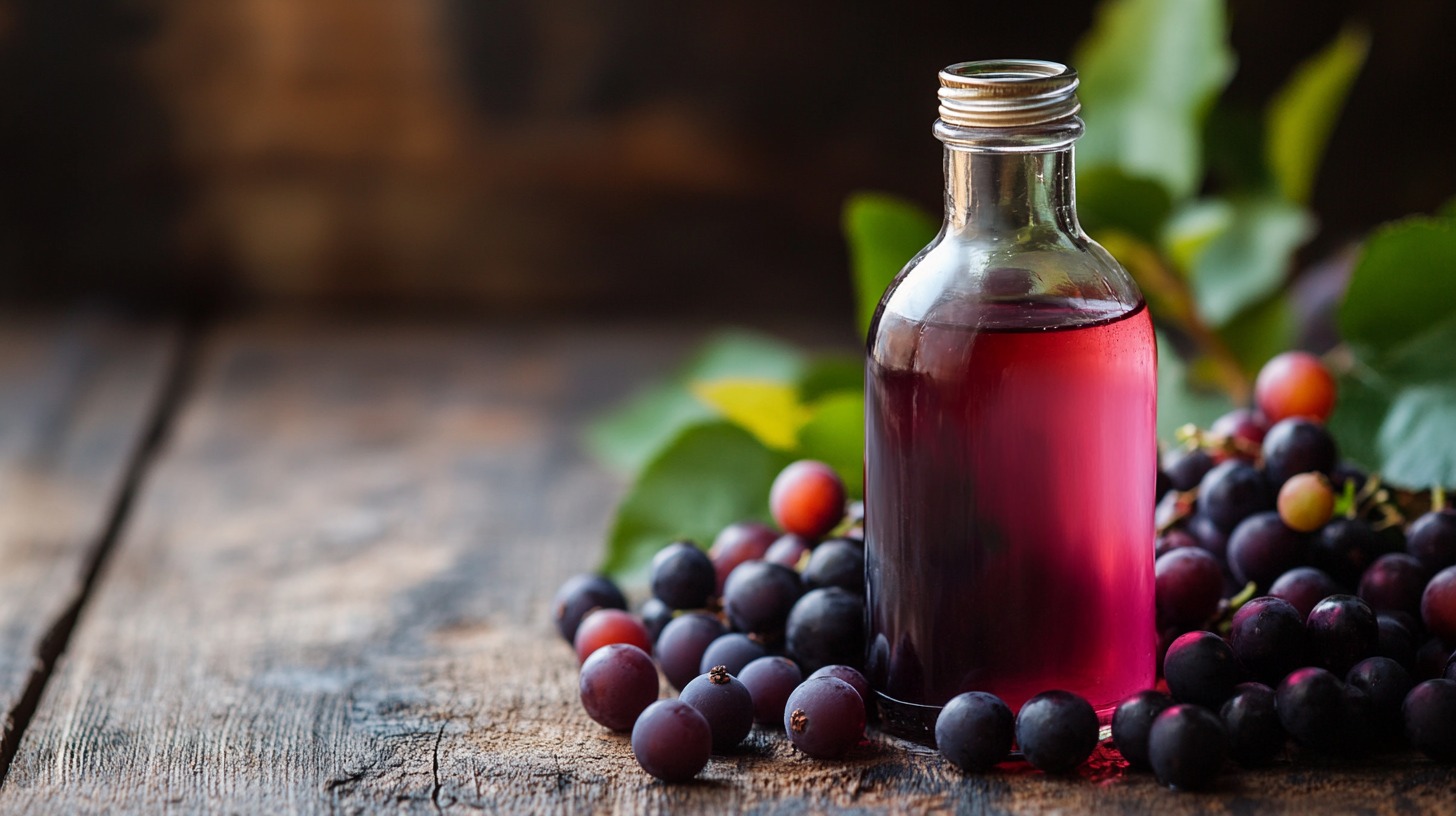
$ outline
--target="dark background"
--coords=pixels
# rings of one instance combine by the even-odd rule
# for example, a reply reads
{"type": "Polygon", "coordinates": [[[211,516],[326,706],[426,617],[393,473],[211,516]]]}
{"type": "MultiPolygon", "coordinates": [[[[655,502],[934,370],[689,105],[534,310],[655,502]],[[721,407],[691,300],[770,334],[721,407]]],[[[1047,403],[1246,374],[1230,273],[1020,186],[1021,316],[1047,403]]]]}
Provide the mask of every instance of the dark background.
{"type": "MultiPolygon", "coordinates": [[[[761,316],[848,320],[850,297],[838,218],[845,195],[860,189],[888,190],[936,208],[940,189],[939,146],[930,135],[937,69],[950,62],[1012,55],[1065,60],[1094,17],[1092,3],[995,3],[683,2],[568,0],[237,0],[227,3],[0,0],[0,299],[36,302],[99,298],[158,308],[286,303],[341,308],[462,311],[487,315],[655,315],[749,321],[761,316]]],[[[1239,66],[1230,98],[1256,111],[1296,65],[1328,42],[1348,19],[1363,20],[1372,33],[1372,52],[1333,137],[1313,202],[1324,228],[1304,257],[1315,261],[1384,220],[1436,207],[1456,193],[1450,73],[1456,4],[1445,2],[1239,2],[1230,5],[1239,66]]]]}

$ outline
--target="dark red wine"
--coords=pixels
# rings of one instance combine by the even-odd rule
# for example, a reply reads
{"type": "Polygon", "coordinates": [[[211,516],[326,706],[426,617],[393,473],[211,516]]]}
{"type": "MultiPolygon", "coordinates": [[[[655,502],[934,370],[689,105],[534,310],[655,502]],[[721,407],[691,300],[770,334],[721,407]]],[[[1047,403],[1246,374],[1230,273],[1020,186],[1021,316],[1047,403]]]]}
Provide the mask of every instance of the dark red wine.
{"type": "Polygon", "coordinates": [[[1033,300],[1014,304],[979,304],[961,325],[913,322],[886,312],[872,331],[867,372],[867,431],[865,501],[871,680],[880,693],[890,731],[924,739],[941,705],[963,691],[990,691],[1015,708],[1039,692],[1060,688],[1081,695],[1102,712],[1153,684],[1156,646],[1152,517],[1155,481],[1155,340],[1146,307],[1033,300]]]}

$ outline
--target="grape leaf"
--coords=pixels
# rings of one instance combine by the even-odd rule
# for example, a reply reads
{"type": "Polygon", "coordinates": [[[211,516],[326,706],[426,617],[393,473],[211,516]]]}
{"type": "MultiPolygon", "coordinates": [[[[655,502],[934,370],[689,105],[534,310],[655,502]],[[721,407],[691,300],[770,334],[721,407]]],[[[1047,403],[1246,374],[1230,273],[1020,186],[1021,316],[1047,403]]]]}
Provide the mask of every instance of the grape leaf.
{"type": "Polygon", "coordinates": [[[1194,388],[1190,380],[1188,367],[1161,331],[1157,336],[1158,354],[1158,395],[1157,420],[1159,437],[1166,445],[1174,444],[1177,429],[1188,423],[1194,423],[1201,427],[1208,427],[1214,419],[1231,409],[1232,405],[1227,396],[1219,392],[1207,392],[1194,388]]]}
{"type": "Polygon", "coordinates": [[[843,227],[848,243],[856,298],[860,337],[865,336],[882,295],[897,275],[937,234],[938,223],[913,204],[882,194],[860,193],[852,196],[846,203],[843,215],[843,227]]]}
{"type": "Polygon", "coordinates": [[[1235,60],[1227,42],[1227,26],[1223,0],[1115,0],[1101,4],[1095,25],[1080,43],[1074,60],[1081,80],[1078,92],[1088,130],[1077,146],[1079,161],[1089,168],[1107,165],[1119,168],[1130,177],[1157,180],[1176,201],[1194,193],[1203,177],[1200,135],[1204,116],[1231,76],[1235,60]]]}
{"type": "Polygon", "coordinates": [[[1263,302],[1244,310],[1227,324],[1221,333],[1230,350],[1246,373],[1254,377],[1269,359],[1293,346],[1298,332],[1298,321],[1288,298],[1283,292],[1278,292],[1263,302]]]}
{"type": "Polygon", "coordinates": [[[861,355],[822,355],[810,363],[797,383],[800,400],[808,404],[838,391],[853,391],[863,394],[865,361],[861,355]]]}
{"type": "Polygon", "coordinates": [[[743,519],[768,520],[768,493],[774,478],[790,461],[789,455],[766,447],[745,430],[725,421],[709,421],[681,428],[644,467],[616,511],[600,571],[626,584],[640,583],[653,555],[670,541],[686,538],[707,544],[726,524],[743,519]]]}
{"type": "Polygon", "coordinates": [[[1412,218],[1382,227],[1368,240],[1355,269],[1337,318],[1342,334],[1363,358],[1374,362],[1377,370],[1381,359],[1395,353],[1451,316],[1456,299],[1456,223],[1446,219],[1412,218]]]}
{"type": "Polygon", "coordinates": [[[863,390],[827,395],[813,407],[812,416],[800,432],[798,457],[820,460],[831,466],[840,474],[849,495],[855,499],[863,496],[863,486],[865,419],[863,390]]]}
{"type": "Polygon", "coordinates": [[[1369,36],[1362,28],[1352,26],[1346,28],[1321,52],[1300,65],[1287,83],[1272,100],[1267,113],[1266,160],[1282,195],[1289,201],[1303,204],[1308,202],[1321,158],[1349,90],[1362,66],[1369,48],[1369,36]]]}
{"type": "Polygon", "coordinates": [[[1130,177],[1116,166],[1091,167],[1077,174],[1077,209],[1080,222],[1092,236],[1111,229],[1122,230],[1148,243],[1156,242],[1160,231],[1172,208],[1172,203],[1167,189],[1154,179],[1130,177]]]}
{"type": "Polygon", "coordinates": [[[721,416],[747,430],[765,445],[780,450],[790,450],[796,445],[800,430],[811,418],[811,411],[799,401],[797,389],[793,384],[771,380],[735,378],[693,382],[690,389],[699,399],[716,409],[721,416]]]}
{"type": "Polygon", "coordinates": [[[1192,262],[1188,268],[1199,309],[1206,321],[1217,327],[1225,326],[1247,309],[1265,300],[1282,287],[1293,255],[1314,233],[1314,220],[1303,208],[1270,196],[1236,198],[1227,202],[1227,217],[1222,226],[1210,235],[1202,235],[1192,248],[1188,237],[1169,235],[1168,245],[1181,247],[1180,252],[1192,262]]]}

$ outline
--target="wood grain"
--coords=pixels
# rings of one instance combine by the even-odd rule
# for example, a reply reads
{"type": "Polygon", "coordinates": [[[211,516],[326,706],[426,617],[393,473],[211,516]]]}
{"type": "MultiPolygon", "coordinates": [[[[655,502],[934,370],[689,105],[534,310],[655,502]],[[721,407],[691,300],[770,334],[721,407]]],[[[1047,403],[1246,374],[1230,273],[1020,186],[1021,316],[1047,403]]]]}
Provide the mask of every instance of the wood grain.
{"type": "Polygon", "coordinates": [[[1053,779],[1019,766],[983,776],[960,776],[933,756],[877,740],[844,762],[815,762],[796,755],[778,735],[757,732],[739,753],[712,761],[699,781],[673,787],[654,782],[637,768],[625,740],[590,723],[575,700],[576,663],[547,622],[549,597],[561,580],[591,563],[621,483],[586,460],[575,440],[587,418],[680,355],[694,333],[609,330],[309,325],[250,320],[213,333],[196,389],[34,719],[0,796],[5,812],[279,812],[702,813],[1111,811],[1120,813],[1267,812],[1442,813],[1456,797],[1456,771],[1410,757],[1353,764],[1315,760],[1227,777],[1214,794],[1173,795],[1145,776],[1124,774],[1109,753],[1075,777],[1053,779]]]}
{"type": "Polygon", "coordinates": [[[0,312],[0,709],[6,721],[0,756],[11,750],[16,714],[32,687],[38,689],[51,651],[67,627],[124,486],[125,478],[157,404],[177,338],[166,327],[132,322],[98,313],[27,315],[0,312]]]}

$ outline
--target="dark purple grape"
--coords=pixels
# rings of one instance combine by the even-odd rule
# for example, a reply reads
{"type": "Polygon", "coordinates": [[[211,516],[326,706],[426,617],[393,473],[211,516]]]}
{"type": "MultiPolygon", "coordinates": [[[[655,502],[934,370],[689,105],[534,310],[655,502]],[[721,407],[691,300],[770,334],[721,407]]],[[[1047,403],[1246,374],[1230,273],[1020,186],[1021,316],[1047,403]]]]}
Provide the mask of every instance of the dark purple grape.
{"type": "Polygon", "coordinates": [[[674,609],[696,609],[706,607],[716,591],[716,572],[712,561],[695,543],[688,541],[679,541],[670,544],[658,552],[652,560],[650,584],[652,595],[674,609]]]}
{"type": "Polygon", "coordinates": [[[1174,789],[1199,790],[1211,787],[1225,758],[1227,738],[1223,724],[1217,715],[1202,706],[1178,703],[1158,715],[1149,732],[1148,756],[1150,764],[1159,782],[1174,789]]]}
{"type": "Polygon", "coordinates": [[[1408,669],[1415,665],[1416,641],[1408,626],[1400,621],[1397,616],[1385,613],[1377,613],[1377,621],[1379,632],[1376,655],[1390,658],[1408,669]]]}
{"type": "Polygon", "coordinates": [[[1229,437],[1257,450],[1268,432],[1268,423],[1262,414],[1250,408],[1237,408],[1219,417],[1210,425],[1210,432],[1216,435],[1229,437]]]}
{"type": "Polygon", "coordinates": [[[1229,540],[1228,561],[1233,576],[1240,586],[1252,580],[1261,590],[1267,590],[1277,578],[1300,564],[1306,547],[1306,537],[1286,526],[1275,511],[1257,513],[1246,519],[1235,528],[1229,540]]]}
{"type": "Polygon", "coordinates": [[[1432,637],[1426,640],[1417,650],[1412,673],[1415,680],[1419,681],[1441,677],[1450,657],[1454,653],[1452,644],[1439,638],[1432,637]]]}
{"type": "Polygon", "coordinates": [[[1456,565],[1456,510],[1444,509],[1426,513],[1410,524],[1406,536],[1406,551],[1418,559],[1432,573],[1456,565]]]}
{"type": "Polygon", "coordinates": [[[1257,513],[1273,510],[1274,496],[1261,473],[1251,465],[1238,459],[1230,459],[1218,465],[1205,476],[1200,486],[1199,501],[1199,512],[1208,518],[1223,532],[1230,533],[1243,520],[1257,513]]]}
{"type": "Polygon", "coordinates": [[[725,628],[717,618],[705,613],[689,613],[674,618],[663,630],[654,648],[654,653],[664,675],[675,689],[682,689],[693,679],[698,676],[702,657],[709,645],[725,633],[725,628]]]}
{"type": "Polygon", "coordinates": [[[820,677],[806,681],[794,690],[787,701],[783,714],[784,729],[792,744],[808,756],[819,759],[838,759],[864,740],[865,718],[863,699],[848,682],[832,677],[820,677]]]}
{"type": "Polygon", "coordinates": [[[1301,744],[1316,749],[1333,747],[1341,738],[1344,685],[1335,675],[1324,669],[1315,667],[1306,667],[1293,671],[1281,681],[1276,692],[1276,707],[1281,725],[1288,734],[1301,744]]]}
{"type": "Polygon", "coordinates": [[[1191,450],[1174,450],[1164,457],[1164,470],[1174,490],[1189,491],[1197,487],[1206,474],[1213,469],[1215,462],[1209,454],[1201,449],[1196,448],[1191,450]]]}
{"type": "Polygon", "coordinates": [[[1447,567],[1433,577],[1426,586],[1422,596],[1420,610],[1422,620],[1429,633],[1449,643],[1456,640],[1456,567],[1447,567]]]}
{"type": "Polygon", "coordinates": [[[1203,513],[1195,513],[1186,520],[1185,525],[1186,529],[1197,541],[1199,546],[1226,564],[1228,544],[1228,532],[1220,528],[1213,520],[1203,513]]]}
{"type": "Polygon", "coordinates": [[[858,595],[864,595],[865,557],[863,544],[845,539],[831,539],[822,543],[811,552],[809,560],[802,574],[802,578],[807,588],[837,587],[858,595]]]}
{"type": "Polygon", "coordinates": [[[640,607],[638,613],[649,635],[651,642],[655,644],[660,635],[663,628],[673,619],[675,611],[659,599],[653,597],[647,599],[640,607]]]}
{"type": "Polygon", "coordinates": [[[553,619],[561,636],[569,643],[574,643],[577,630],[582,619],[593,610],[602,608],[626,610],[627,601],[621,592],[611,580],[599,575],[582,574],[568,579],[558,590],[552,601],[553,619]]]}
{"type": "Polygon", "coordinates": [[[1365,659],[1353,666],[1346,677],[1346,684],[1365,693],[1368,697],[1376,731],[1382,736],[1398,733],[1401,723],[1401,704],[1413,685],[1409,672],[1397,662],[1388,658],[1378,656],[1365,659]]]}
{"type": "Polygon", "coordinates": [[[1445,679],[1433,679],[1419,684],[1408,694],[1403,704],[1403,716],[1406,735],[1411,745],[1437,762],[1456,763],[1456,681],[1445,679]]]}
{"type": "Polygon", "coordinates": [[[1054,690],[1036,695],[1023,705],[1016,719],[1016,741],[1026,760],[1036,768],[1049,773],[1063,773],[1073,770],[1090,756],[1098,741],[1099,724],[1095,709],[1084,699],[1068,691],[1054,690]]]}
{"type": "Polygon", "coordinates": [[[864,665],[865,635],[865,606],[863,598],[836,587],[810,590],[796,603],[789,615],[786,627],[786,647],[789,654],[804,670],[812,672],[826,665],[841,664],[858,667],[864,665]]]}
{"type": "Polygon", "coordinates": [[[865,704],[867,721],[871,717],[874,707],[874,696],[867,679],[860,671],[851,666],[840,664],[836,664],[823,667],[812,673],[808,679],[825,676],[838,678],[850,684],[861,696],[865,704]]]}
{"type": "Polygon", "coordinates": [[[1172,482],[1164,471],[1159,467],[1156,472],[1155,491],[1155,499],[1160,500],[1172,489],[1172,482]]]}
{"type": "Polygon", "coordinates": [[[1264,469],[1270,485],[1276,489],[1292,476],[1307,472],[1319,472],[1328,475],[1334,468],[1338,460],[1335,440],[1323,426],[1302,418],[1289,418],[1277,422],[1269,429],[1262,446],[1264,469]]]}
{"type": "Polygon", "coordinates": [[[1183,529],[1173,528],[1155,538],[1155,556],[1159,558],[1174,550],[1182,548],[1199,548],[1199,541],[1190,533],[1183,529]]]}
{"type": "Polygon", "coordinates": [[[658,698],[659,680],[656,666],[646,652],[635,646],[627,644],[612,644],[594,651],[582,666],[579,679],[579,694],[584,709],[594,721],[614,731],[629,731],[641,713],[658,698]]]}
{"type": "Polygon", "coordinates": [[[747,561],[763,559],[769,547],[779,534],[768,525],[755,521],[740,521],[729,525],[719,532],[708,552],[709,558],[714,564],[717,583],[716,590],[720,595],[728,575],[738,566],[747,561]]]}
{"type": "Polygon", "coordinates": [[[1148,758],[1148,745],[1149,733],[1153,722],[1160,713],[1175,704],[1172,697],[1156,690],[1146,690],[1137,693],[1120,703],[1114,713],[1111,723],[1111,737],[1116,747],[1131,767],[1141,770],[1151,770],[1148,758]]]}
{"type": "Polygon", "coordinates": [[[736,677],[748,663],[768,653],[764,646],[743,633],[727,633],[712,641],[705,650],[699,664],[699,672],[705,674],[714,667],[720,665],[725,666],[728,672],[736,677]]]}
{"type": "Polygon", "coordinates": [[[1318,602],[1331,595],[1338,594],[1341,590],[1340,586],[1327,574],[1317,568],[1309,567],[1296,567],[1281,575],[1269,589],[1268,595],[1288,601],[1299,613],[1301,619],[1305,618],[1318,602]]]}
{"type": "Polygon", "coordinates": [[[753,703],[748,689],[722,666],[718,666],[695,678],[684,687],[679,698],[699,711],[707,721],[712,733],[713,750],[718,753],[726,752],[741,743],[751,730],[753,722],[753,703]]]}
{"type": "Polygon", "coordinates": [[[1348,482],[1353,482],[1353,492],[1358,494],[1364,487],[1368,478],[1367,472],[1353,462],[1343,461],[1336,465],[1329,474],[1330,482],[1337,495],[1343,495],[1348,482]]]}
{"type": "Polygon", "coordinates": [[[1164,660],[1164,675],[1171,693],[1176,701],[1193,703],[1216,709],[1234,693],[1234,687],[1245,678],[1229,644],[1216,634],[1204,631],[1196,631],[1184,634],[1174,641],[1168,650],[1164,660]]]}
{"type": "Polygon", "coordinates": [[[765,725],[781,725],[787,701],[792,692],[803,680],[802,672],[794,662],[784,657],[768,656],[750,662],[737,678],[749,689],[754,705],[754,722],[765,725]]]}
{"type": "Polygon", "coordinates": [[[1365,570],[1382,550],[1380,541],[1368,523],[1362,520],[1339,517],[1333,519],[1311,537],[1309,544],[1308,559],[1310,564],[1323,570],[1344,587],[1356,587],[1365,570]]]}
{"type": "Polygon", "coordinates": [[[655,777],[668,782],[686,781],[697,775],[706,765],[712,750],[712,732],[707,720],[695,708],[679,699],[665,699],[653,703],[644,710],[632,729],[631,744],[634,755],[643,769],[655,777]]]}
{"type": "Polygon", "coordinates": [[[1014,717],[1008,706],[999,698],[986,692],[969,692],[960,694],[948,701],[939,714],[935,726],[935,736],[938,749],[945,758],[964,772],[982,772],[1008,759],[1014,735],[1014,717]]]}
{"type": "Polygon", "coordinates": [[[1306,622],[1312,651],[1322,665],[1341,676],[1358,662],[1374,655],[1378,645],[1379,631],[1375,613],[1363,600],[1351,595],[1335,595],[1321,601],[1311,612],[1306,622]]]}
{"type": "Polygon", "coordinates": [[[1229,637],[1230,646],[1239,663],[1252,679],[1274,686],[1288,673],[1307,662],[1307,637],[1305,618],[1288,602],[1278,598],[1266,596],[1250,600],[1235,613],[1232,619],[1229,637]]]}
{"type": "Polygon", "coordinates": [[[1360,581],[1358,594],[1377,612],[1400,612],[1413,616],[1419,615],[1421,597],[1429,575],[1424,565],[1414,557],[1404,553],[1388,553],[1377,558],[1366,570],[1360,581]]]}
{"type": "Polygon", "coordinates": [[[1156,603],[1159,623],[1187,628],[1201,625],[1213,616],[1223,595],[1224,579],[1223,569],[1217,559],[1202,549],[1195,547],[1184,547],[1172,551],[1158,558],[1155,565],[1156,603]]]}
{"type": "Polygon", "coordinates": [[[1220,713],[1229,741],[1229,756],[1244,767],[1257,767],[1269,764],[1283,750],[1286,735],[1279,721],[1274,690],[1265,684],[1252,682],[1237,685],[1235,695],[1223,704],[1220,713]]]}
{"type": "Polygon", "coordinates": [[[786,533],[775,540],[764,555],[764,560],[796,571],[813,547],[813,541],[798,535],[790,533],[786,533]]]}
{"type": "Polygon", "coordinates": [[[1340,726],[1337,740],[1326,748],[1332,753],[1350,757],[1364,756],[1372,751],[1377,741],[1381,739],[1379,720],[1370,696],[1365,690],[1343,683],[1340,713],[1340,726]]]}
{"type": "Polygon", "coordinates": [[[724,609],[735,629],[775,639],[781,635],[789,613],[803,592],[802,584],[797,573],[783,565],[762,561],[750,561],[739,566],[729,577],[725,585],[723,599],[724,609]]]}

